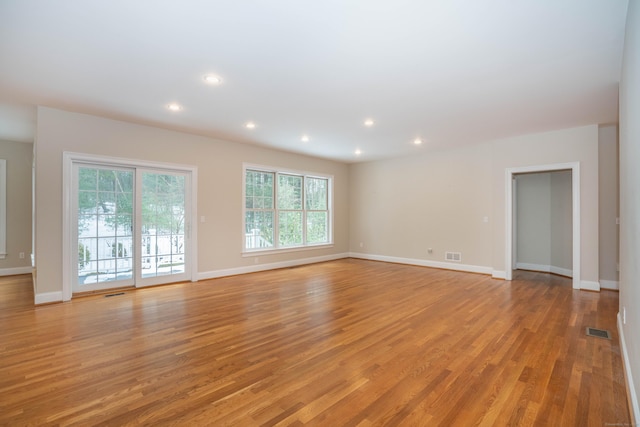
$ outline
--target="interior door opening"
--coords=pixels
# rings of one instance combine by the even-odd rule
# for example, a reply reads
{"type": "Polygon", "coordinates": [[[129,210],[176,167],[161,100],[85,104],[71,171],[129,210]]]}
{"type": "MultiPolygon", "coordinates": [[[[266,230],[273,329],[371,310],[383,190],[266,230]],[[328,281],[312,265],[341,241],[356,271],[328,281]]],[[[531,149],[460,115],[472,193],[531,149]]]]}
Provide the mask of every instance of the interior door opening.
{"type": "Polygon", "coordinates": [[[514,167],[505,169],[505,205],[506,209],[505,216],[505,276],[505,280],[512,280],[515,259],[514,250],[515,245],[514,228],[514,224],[517,220],[514,215],[515,209],[514,184],[515,177],[519,174],[568,170],[571,171],[571,251],[572,287],[575,289],[581,289],[581,262],[580,205],[580,162],[567,163],[533,166],[514,167]]]}
{"type": "Polygon", "coordinates": [[[513,192],[514,209],[513,218],[513,269],[545,272],[569,277],[573,277],[572,264],[572,179],[571,170],[559,170],[557,171],[523,173],[514,175],[513,192]]]}

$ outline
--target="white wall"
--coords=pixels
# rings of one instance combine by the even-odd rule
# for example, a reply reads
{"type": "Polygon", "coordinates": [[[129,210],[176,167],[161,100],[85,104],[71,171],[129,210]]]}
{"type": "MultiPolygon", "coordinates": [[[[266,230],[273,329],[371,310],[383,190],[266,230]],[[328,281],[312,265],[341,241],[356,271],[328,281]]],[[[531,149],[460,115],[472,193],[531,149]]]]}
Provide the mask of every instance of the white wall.
{"type": "Polygon", "coordinates": [[[640,409],[638,403],[640,392],[640,166],[640,66],[640,0],[630,0],[628,9],[620,91],[620,299],[620,314],[626,313],[626,322],[621,321],[623,316],[619,314],[619,327],[623,344],[623,355],[630,385],[632,410],[635,416],[635,423],[640,422],[640,409]]]}
{"type": "Polygon", "coordinates": [[[516,263],[521,268],[545,271],[544,266],[548,272],[551,264],[551,196],[550,173],[534,173],[532,174],[524,174],[516,176],[516,220],[517,258],[516,263]]]}
{"type": "Polygon", "coordinates": [[[606,288],[618,289],[619,276],[617,266],[619,259],[619,226],[615,223],[619,215],[619,203],[618,130],[617,126],[600,126],[599,131],[599,243],[600,260],[599,265],[601,285],[606,288]]]}
{"type": "Polygon", "coordinates": [[[428,152],[405,158],[355,164],[350,169],[350,248],[352,253],[369,258],[411,262],[423,265],[433,265],[444,262],[444,251],[461,251],[463,269],[492,273],[499,277],[505,276],[505,169],[513,167],[581,162],[581,229],[582,281],[598,282],[598,127],[593,125],[505,139],[442,152],[428,152]]]}
{"type": "Polygon", "coordinates": [[[572,203],[572,175],[571,171],[555,171],[550,173],[550,197],[551,219],[550,224],[551,248],[550,252],[551,258],[551,271],[559,274],[572,275],[573,252],[572,249],[573,244],[572,203]]]}
{"type": "Polygon", "coordinates": [[[345,164],[247,145],[222,141],[204,137],[42,107],[38,111],[36,151],[36,266],[37,270],[36,295],[45,295],[40,302],[56,298],[62,287],[62,157],[64,151],[198,166],[198,218],[205,215],[206,223],[198,223],[198,266],[200,274],[208,277],[228,273],[238,273],[259,267],[311,258],[334,257],[348,252],[348,166],[345,164]],[[243,162],[334,175],[334,247],[252,257],[242,257],[242,196],[243,162]]]}
{"type": "Polygon", "coordinates": [[[443,266],[446,251],[462,252],[462,261],[454,266],[469,270],[491,273],[491,258],[490,245],[493,225],[489,218],[492,210],[491,187],[491,147],[485,143],[462,149],[431,153],[382,161],[355,164],[350,167],[350,242],[351,251],[362,257],[437,266],[443,266]],[[483,222],[484,217],[488,218],[489,222],[483,222]]]}
{"type": "Polygon", "coordinates": [[[493,183],[492,187],[494,228],[492,239],[492,263],[494,269],[505,274],[505,217],[506,213],[505,202],[505,169],[510,168],[576,162],[580,163],[580,179],[581,189],[580,193],[581,261],[581,281],[585,288],[598,289],[598,267],[598,125],[575,128],[503,139],[492,143],[493,154],[492,161],[493,183]]]}
{"type": "Polygon", "coordinates": [[[31,272],[32,230],[31,226],[32,220],[31,200],[32,188],[32,170],[33,144],[29,143],[6,141],[0,141],[0,158],[6,160],[6,198],[7,202],[6,217],[6,225],[7,239],[6,243],[7,255],[5,259],[0,260],[0,275],[21,274],[31,272]],[[18,257],[22,251],[24,258],[18,257]]]}

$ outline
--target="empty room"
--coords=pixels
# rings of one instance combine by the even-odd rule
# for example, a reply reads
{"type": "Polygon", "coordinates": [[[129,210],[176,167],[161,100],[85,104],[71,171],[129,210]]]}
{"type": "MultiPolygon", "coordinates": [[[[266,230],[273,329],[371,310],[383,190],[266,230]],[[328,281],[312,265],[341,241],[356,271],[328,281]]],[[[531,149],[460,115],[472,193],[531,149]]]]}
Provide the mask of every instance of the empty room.
{"type": "Polygon", "coordinates": [[[303,1],[0,0],[0,426],[181,425],[196,426],[495,426],[632,426],[640,422],[640,195],[640,1],[601,0],[303,1]]]}

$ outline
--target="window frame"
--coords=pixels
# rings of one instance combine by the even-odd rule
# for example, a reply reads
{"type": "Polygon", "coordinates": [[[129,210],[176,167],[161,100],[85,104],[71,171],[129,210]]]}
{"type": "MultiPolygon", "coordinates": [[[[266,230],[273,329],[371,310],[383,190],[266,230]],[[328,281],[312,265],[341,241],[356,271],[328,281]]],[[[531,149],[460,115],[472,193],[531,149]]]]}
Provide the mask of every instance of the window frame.
{"type": "Polygon", "coordinates": [[[242,174],[242,256],[254,256],[261,253],[269,254],[309,250],[333,246],[334,242],[333,229],[333,175],[292,169],[245,163],[243,163],[242,174]],[[265,248],[246,248],[246,216],[248,210],[246,206],[247,188],[247,171],[253,171],[273,174],[273,233],[274,239],[273,246],[265,248]],[[280,175],[298,176],[302,177],[302,241],[302,245],[281,245],[279,240],[279,218],[280,212],[290,212],[292,209],[278,209],[278,184],[280,175]],[[306,178],[327,179],[327,242],[307,243],[307,212],[320,212],[313,209],[307,209],[306,202],[306,178]]]}

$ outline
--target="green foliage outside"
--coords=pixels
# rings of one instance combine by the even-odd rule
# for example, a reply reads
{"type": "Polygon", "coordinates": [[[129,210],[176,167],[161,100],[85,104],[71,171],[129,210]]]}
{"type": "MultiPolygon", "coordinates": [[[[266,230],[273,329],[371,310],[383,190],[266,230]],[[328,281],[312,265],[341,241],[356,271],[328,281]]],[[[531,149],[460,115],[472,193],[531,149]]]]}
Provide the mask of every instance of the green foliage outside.
{"type": "MultiPolygon", "coordinates": [[[[85,237],[111,237],[114,241],[112,257],[121,257],[132,253],[132,248],[124,248],[122,243],[114,244],[118,238],[133,236],[133,226],[134,199],[133,195],[134,177],[132,171],[126,171],[98,168],[80,167],[79,171],[78,184],[78,231],[81,236],[88,231],[85,237]],[[108,236],[96,235],[98,223],[104,223],[109,230],[108,236]]],[[[184,236],[185,212],[184,196],[185,184],[184,177],[168,174],[142,173],[142,234],[146,235],[155,230],[156,235],[184,236]]],[[[82,269],[91,258],[91,254],[83,244],[79,242],[79,265],[82,269]]],[[[177,237],[173,239],[175,247],[172,253],[183,253],[182,242],[177,237]]],[[[131,240],[127,238],[127,242],[131,246],[131,240]]]]}
{"type": "Polygon", "coordinates": [[[278,227],[278,242],[280,247],[303,245],[303,227],[306,227],[306,244],[324,243],[328,241],[328,180],[324,178],[303,177],[299,175],[285,174],[277,174],[270,172],[247,170],[246,175],[245,201],[246,215],[245,220],[246,228],[245,232],[251,236],[256,231],[261,241],[247,240],[247,248],[270,247],[274,245],[274,215],[277,215],[278,227]],[[306,214],[306,225],[303,221],[306,214]],[[274,207],[274,198],[277,200],[274,207]]]}

